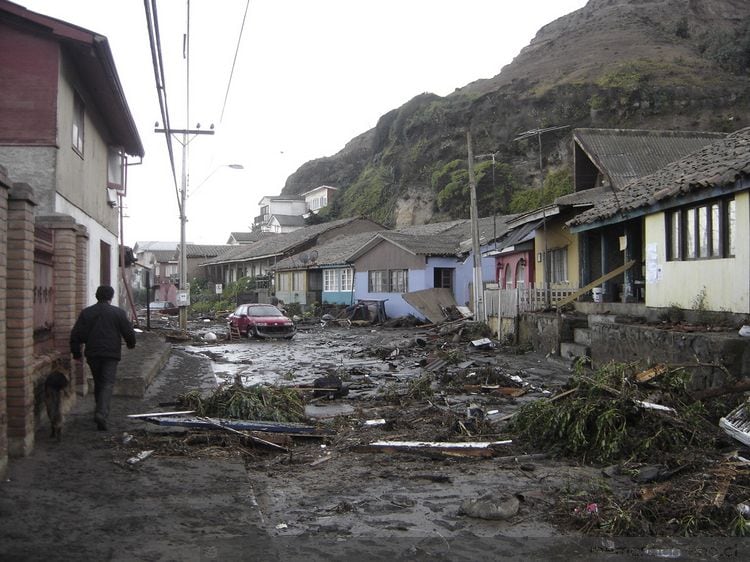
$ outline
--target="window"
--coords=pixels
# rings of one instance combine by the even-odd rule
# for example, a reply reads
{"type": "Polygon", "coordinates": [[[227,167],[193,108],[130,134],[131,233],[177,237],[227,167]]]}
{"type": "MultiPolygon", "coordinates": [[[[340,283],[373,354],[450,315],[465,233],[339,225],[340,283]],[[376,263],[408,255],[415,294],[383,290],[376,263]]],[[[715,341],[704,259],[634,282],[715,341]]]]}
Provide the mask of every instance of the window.
{"type": "Polygon", "coordinates": [[[401,293],[408,292],[408,270],[390,270],[390,283],[389,292],[396,293],[401,293]]]}
{"type": "Polygon", "coordinates": [[[346,268],[341,270],[341,276],[340,291],[352,291],[353,283],[353,273],[351,268],[346,268]]]}
{"type": "Polygon", "coordinates": [[[84,106],[82,98],[76,93],[74,95],[73,119],[72,126],[72,147],[82,158],[84,153],[84,106]]]}
{"type": "Polygon", "coordinates": [[[280,273],[278,279],[279,279],[279,283],[278,292],[291,292],[291,273],[286,272],[284,273],[280,273]]]}
{"type": "Polygon", "coordinates": [[[516,266],[516,280],[515,284],[516,288],[523,288],[525,284],[525,277],[526,263],[524,259],[520,259],[516,266]]]}
{"type": "Polygon", "coordinates": [[[506,264],[504,271],[504,289],[513,289],[512,272],[510,264],[506,264]]]}
{"type": "Polygon", "coordinates": [[[374,270],[368,272],[368,292],[374,293],[387,292],[387,271],[383,270],[374,270]]]}
{"type": "Polygon", "coordinates": [[[408,270],[403,269],[397,270],[373,270],[368,272],[368,291],[372,293],[383,293],[387,292],[396,293],[401,293],[408,292],[408,270]]]}
{"type": "Polygon", "coordinates": [[[338,270],[332,269],[327,269],[323,271],[323,291],[330,292],[337,291],[339,290],[338,279],[338,270]]]}
{"type": "Polygon", "coordinates": [[[111,285],[111,246],[107,243],[103,241],[100,241],[100,285],[111,285]]]}
{"type": "Polygon", "coordinates": [[[567,264],[567,247],[547,251],[547,259],[549,270],[549,277],[548,279],[550,283],[565,283],[568,281],[567,264]]]}
{"type": "Polygon", "coordinates": [[[434,288],[442,288],[453,289],[453,278],[454,268],[434,268],[434,288]]]}
{"type": "Polygon", "coordinates": [[[668,252],[667,259],[671,261],[677,261],[732,257],[735,253],[736,227],[736,206],[734,198],[726,198],[703,203],[697,206],[677,210],[666,213],[667,248],[668,252]]]}
{"type": "Polygon", "coordinates": [[[292,288],[293,291],[305,291],[305,286],[304,282],[305,278],[305,271],[293,271],[292,288]]]}

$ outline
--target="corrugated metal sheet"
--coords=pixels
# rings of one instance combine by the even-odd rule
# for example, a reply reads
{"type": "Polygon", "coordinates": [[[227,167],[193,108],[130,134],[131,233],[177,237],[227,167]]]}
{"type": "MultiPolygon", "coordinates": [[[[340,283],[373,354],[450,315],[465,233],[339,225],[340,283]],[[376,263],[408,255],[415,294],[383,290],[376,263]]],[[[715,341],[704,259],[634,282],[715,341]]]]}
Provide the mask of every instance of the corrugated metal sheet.
{"type": "Polygon", "coordinates": [[[707,145],[726,136],[724,133],[702,132],[634,130],[612,129],[575,129],[573,140],[581,146],[605,176],[609,178],[611,185],[619,190],[632,181],[655,172],[666,165],[694,152],[707,145]]]}
{"type": "Polygon", "coordinates": [[[610,218],[618,213],[623,213],[650,206],[667,199],[699,190],[723,186],[733,183],[743,177],[750,177],[750,128],[744,128],[693,153],[665,166],[656,172],[631,183],[614,197],[607,198],[592,208],[578,215],[568,223],[573,226],[593,223],[610,218]]]}

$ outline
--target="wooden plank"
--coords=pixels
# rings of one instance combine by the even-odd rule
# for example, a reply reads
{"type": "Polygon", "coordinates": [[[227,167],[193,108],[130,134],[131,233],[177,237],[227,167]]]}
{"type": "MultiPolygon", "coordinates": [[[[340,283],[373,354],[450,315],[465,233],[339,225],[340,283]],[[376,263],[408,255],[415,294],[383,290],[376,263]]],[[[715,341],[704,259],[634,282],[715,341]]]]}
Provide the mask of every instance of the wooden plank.
{"type": "Polygon", "coordinates": [[[626,271],[635,264],[635,260],[629,260],[627,263],[604,275],[556,303],[556,307],[559,308],[576,300],[576,299],[590,290],[615,277],[626,271]]]}
{"type": "Polygon", "coordinates": [[[429,442],[407,441],[377,441],[354,449],[359,452],[385,452],[390,453],[401,452],[458,457],[491,457],[495,455],[495,447],[511,444],[511,439],[506,441],[484,442],[429,442]]]}
{"type": "Polygon", "coordinates": [[[649,369],[636,374],[634,377],[638,383],[642,383],[647,382],[669,371],[669,367],[663,364],[659,364],[649,369]]]}
{"type": "Polygon", "coordinates": [[[160,412],[156,412],[140,414],[132,414],[126,416],[132,419],[141,418],[145,418],[157,416],[171,416],[192,414],[196,411],[192,410],[190,411],[182,411],[160,412]]]}

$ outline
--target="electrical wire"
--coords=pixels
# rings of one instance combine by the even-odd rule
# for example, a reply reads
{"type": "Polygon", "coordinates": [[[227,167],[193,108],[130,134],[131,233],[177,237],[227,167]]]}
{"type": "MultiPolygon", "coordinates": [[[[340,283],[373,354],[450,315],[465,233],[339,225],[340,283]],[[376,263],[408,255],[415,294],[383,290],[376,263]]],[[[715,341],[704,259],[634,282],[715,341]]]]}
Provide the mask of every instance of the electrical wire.
{"type": "Polygon", "coordinates": [[[177,201],[180,214],[182,214],[182,207],[179,196],[179,190],[172,141],[170,120],[168,107],[166,85],[161,47],[156,0],[144,0],[144,5],[151,51],[155,82],[164,132],[170,163],[177,201]]]}
{"type": "Polygon", "coordinates": [[[244,31],[245,25],[250,3],[250,0],[247,0],[245,11],[243,17],[242,23],[237,42],[232,65],[225,93],[224,99],[220,116],[219,123],[222,123],[227,103],[233,77],[238,56],[240,46],[244,31]]]}

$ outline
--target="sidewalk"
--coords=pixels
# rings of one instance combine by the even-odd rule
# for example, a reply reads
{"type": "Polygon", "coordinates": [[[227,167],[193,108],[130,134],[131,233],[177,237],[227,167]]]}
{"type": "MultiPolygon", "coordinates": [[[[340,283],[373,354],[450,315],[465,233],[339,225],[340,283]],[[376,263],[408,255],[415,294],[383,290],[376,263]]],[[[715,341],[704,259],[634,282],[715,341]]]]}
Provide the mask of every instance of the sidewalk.
{"type": "MultiPolygon", "coordinates": [[[[135,350],[124,349],[119,372],[119,393],[113,399],[108,432],[97,431],[93,421],[94,393],[82,397],[66,415],[61,443],[50,439],[47,424],[36,430],[34,451],[28,458],[10,459],[7,480],[0,482],[0,560],[241,560],[249,550],[268,552],[270,538],[260,530],[259,514],[243,461],[240,457],[197,458],[173,453],[164,456],[154,455],[134,465],[126,461],[148,447],[148,434],[161,428],[128,418],[127,414],[163,410],[158,403],[174,401],[177,395],[190,389],[205,389],[216,383],[209,365],[193,356],[172,348],[155,333],[140,333],[135,350]],[[133,435],[131,442],[124,444],[124,435],[133,435]],[[144,388],[142,397],[134,396],[144,388]]],[[[180,433],[175,433],[175,449],[179,451],[180,433]]]]}

